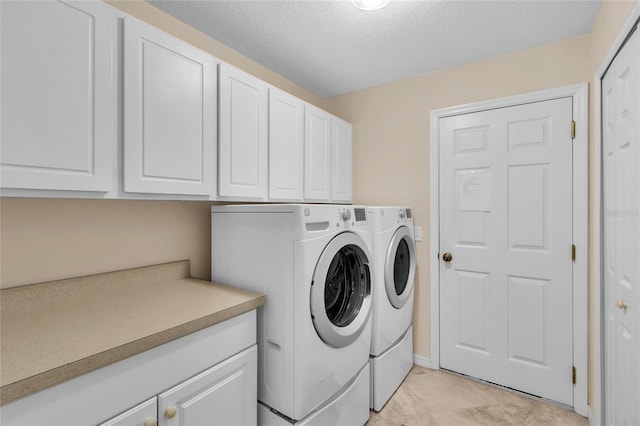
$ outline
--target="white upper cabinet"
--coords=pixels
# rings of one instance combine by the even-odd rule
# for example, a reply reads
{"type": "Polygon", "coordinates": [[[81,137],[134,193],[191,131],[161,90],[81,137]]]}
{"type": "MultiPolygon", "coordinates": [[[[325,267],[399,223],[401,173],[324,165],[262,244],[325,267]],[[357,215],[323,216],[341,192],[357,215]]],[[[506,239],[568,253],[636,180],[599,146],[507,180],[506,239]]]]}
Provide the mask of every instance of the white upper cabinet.
{"type": "Polygon", "coordinates": [[[221,63],[219,69],[219,154],[218,169],[219,175],[218,188],[220,197],[263,199],[267,198],[268,133],[268,84],[261,80],[225,63],[221,63]]]}
{"type": "Polygon", "coordinates": [[[270,200],[299,201],[303,199],[304,159],[304,101],[275,88],[270,87],[269,92],[269,196],[270,200]]]}
{"type": "Polygon", "coordinates": [[[216,100],[216,72],[217,60],[207,53],[170,35],[132,17],[126,16],[124,29],[124,191],[129,192],[198,195],[214,195],[216,188],[215,180],[217,123],[216,100]]]}
{"type": "Polygon", "coordinates": [[[100,1],[0,1],[0,187],[2,195],[16,196],[202,200],[206,199],[299,202],[350,202],[352,182],[351,125],[241,70],[220,61],[208,53],[100,1]]]}
{"type": "Polygon", "coordinates": [[[327,112],[306,103],[305,108],[305,149],[304,198],[308,201],[329,201],[331,196],[331,115],[327,112]]]}
{"type": "Polygon", "coordinates": [[[0,1],[1,74],[0,85],[2,115],[0,119],[0,181],[3,188],[60,190],[105,192],[111,190],[116,148],[116,73],[115,68],[116,20],[111,7],[101,2],[15,1],[0,1]]]}
{"type": "Polygon", "coordinates": [[[306,201],[350,203],[352,199],[352,128],[351,124],[307,103],[305,109],[305,148],[304,197],[306,201]]]}
{"type": "Polygon", "coordinates": [[[333,202],[343,202],[350,203],[352,200],[352,125],[349,123],[336,117],[332,117],[332,139],[331,198],[333,202]]]}

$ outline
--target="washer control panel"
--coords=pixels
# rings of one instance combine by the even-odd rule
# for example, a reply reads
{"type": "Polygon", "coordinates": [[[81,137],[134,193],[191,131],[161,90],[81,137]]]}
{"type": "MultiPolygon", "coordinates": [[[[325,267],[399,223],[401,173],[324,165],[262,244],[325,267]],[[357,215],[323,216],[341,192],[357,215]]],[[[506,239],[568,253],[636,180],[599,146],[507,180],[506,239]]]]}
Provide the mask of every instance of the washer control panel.
{"type": "Polygon", "coordinates": [[[349,227],[366,225],[367,223],[366,208],[360,207],[354,207],[344,207],[336,209],[334,212],[335,217],[339,220],[336,221],[336,227],[349,227]]]}
{"type": "Polygon", "coordinates": [[[366,223],[366,209],[364,208],[354,208],[355,218],[356,222],[360,222],[365,221],[366,223]]]}

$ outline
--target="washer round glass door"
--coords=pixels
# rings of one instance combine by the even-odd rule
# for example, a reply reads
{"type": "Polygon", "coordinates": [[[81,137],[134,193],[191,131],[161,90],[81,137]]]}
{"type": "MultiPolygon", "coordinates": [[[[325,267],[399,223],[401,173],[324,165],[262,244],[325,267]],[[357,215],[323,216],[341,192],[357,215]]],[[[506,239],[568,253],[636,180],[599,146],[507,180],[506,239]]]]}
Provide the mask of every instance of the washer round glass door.
{"type": "Polygon", "coordinates": [[[314,326],[318,334],[325,343],[334,347],[344,347],[354,342],[360,335],[367,324],[371,308],[371,299],[372,279],[370,269],[370,254],[361,238],[352,232],[343,232],[332,239],[323,251],[316,266],[311,287],[311,313],[314,326]]]}
{"type": "Polygon", "coordinates": [[[396,231],[392,238],[387,251],[385,262],[385,287],[388,298],[392,305],[398,309],[402,308],[406,303],[413,289],[415,273],[415,250],[411,232],[409,228],[403,226],[396,231]]]}

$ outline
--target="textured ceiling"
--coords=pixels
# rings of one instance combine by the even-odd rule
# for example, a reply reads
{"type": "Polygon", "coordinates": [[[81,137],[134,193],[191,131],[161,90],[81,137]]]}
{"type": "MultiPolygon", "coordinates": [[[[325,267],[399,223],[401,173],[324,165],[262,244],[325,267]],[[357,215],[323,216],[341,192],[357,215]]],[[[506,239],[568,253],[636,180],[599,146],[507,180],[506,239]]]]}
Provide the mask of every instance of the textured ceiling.
{"type": "Polygon", "coordinates": [[[235,0],[146,0],[151,4],[207,34],[322,97],[331,97],[503,54],[589,33],[600,4],[597,0],[542,0],[470,1],[448,0],[394,0],[382,10],[365,12],[355,8],[350,1],[336,0],[263,0],[257,1],[235,0]]]}

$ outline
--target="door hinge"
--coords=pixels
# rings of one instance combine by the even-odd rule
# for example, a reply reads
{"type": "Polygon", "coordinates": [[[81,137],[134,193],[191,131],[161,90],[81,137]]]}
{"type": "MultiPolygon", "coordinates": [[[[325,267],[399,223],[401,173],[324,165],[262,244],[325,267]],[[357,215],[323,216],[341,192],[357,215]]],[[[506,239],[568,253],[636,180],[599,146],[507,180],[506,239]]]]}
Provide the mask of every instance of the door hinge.
{"type": "Polygon", "coordinates": [[[572,384],[576,385],[576,369],[574,365],[572,368],[572,384]]]}
{"type": "Polygon", "coordinates": [[[573,244],[572,243],[571,250],[571,254],[572,260],[576,261],[576,246],[573,244]]]}
{"type": "Polygon", "coordinates": [[[571,139],[575,139],[576,129],[576,125],[575,121],[572,120],[571,123],[571,139]]]}

